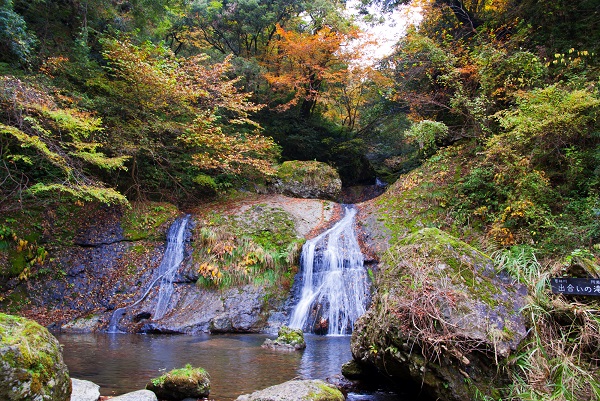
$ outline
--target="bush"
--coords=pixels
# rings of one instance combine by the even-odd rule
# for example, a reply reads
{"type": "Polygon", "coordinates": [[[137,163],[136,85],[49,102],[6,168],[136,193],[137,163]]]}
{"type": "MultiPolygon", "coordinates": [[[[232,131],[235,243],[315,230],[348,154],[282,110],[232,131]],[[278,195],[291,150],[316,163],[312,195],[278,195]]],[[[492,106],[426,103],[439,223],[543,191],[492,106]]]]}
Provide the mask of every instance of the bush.
{"type": "Polygon", "coordinates": [[[437,144],[448,137],[449,129],[444,123],[435,121],[423,120],[411,126],[408,131],[405,132],[406,137],[418,143],[423,153],[428,154],[433,153],[437,148],[437,144]]]}

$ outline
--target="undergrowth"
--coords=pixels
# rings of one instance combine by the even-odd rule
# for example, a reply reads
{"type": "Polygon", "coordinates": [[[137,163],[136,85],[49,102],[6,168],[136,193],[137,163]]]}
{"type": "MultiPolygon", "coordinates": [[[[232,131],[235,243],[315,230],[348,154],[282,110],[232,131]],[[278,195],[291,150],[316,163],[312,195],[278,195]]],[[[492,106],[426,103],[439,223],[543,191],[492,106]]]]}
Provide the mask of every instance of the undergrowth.
{"type": "Polygon", "coordinates": [[[198,286],[223,288],[250,283],[269,286],[277,285],[283,289],[289,289],[297,269],[300,252],[304,240],[296,236],[293,221],[283,210],[262,205],[256,205],[242,215],[232,216],[213,214],[196,228],[197,246],[194,252],[194,259],[199,275],[198,286]]]}
{"type": "Polygon", "coordinates": [[[546,400],[556,400],[575,401],[600,399],[600,375],[598,371],[600,356],[600,304],[597,300],[586,298],[566,297],[562,295],[555,295],[550,292],[549,278],[562,268],[558,265],[540,262],[536,257],[534,249],[528,246],[517,246],[497,252],[494,256],[497,264],[508,271],[516,280],[527,286],[530,300],[524,311],[530,326],[529,335],[514,358],[512,371],[513,381],[510,390],[513,399],[537,401],[546,400]]]}

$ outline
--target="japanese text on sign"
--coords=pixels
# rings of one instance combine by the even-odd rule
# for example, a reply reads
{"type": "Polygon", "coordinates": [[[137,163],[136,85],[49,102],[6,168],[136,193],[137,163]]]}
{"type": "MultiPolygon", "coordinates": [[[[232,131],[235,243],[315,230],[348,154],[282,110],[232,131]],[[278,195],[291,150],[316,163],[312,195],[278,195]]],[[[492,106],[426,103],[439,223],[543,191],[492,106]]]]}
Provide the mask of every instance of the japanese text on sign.
{"type": "Polygon", "coordinates": [[[551,278],[551,288],[553,293],[558,294],[584,295],[593,296],[600,296],[600,279],[567,278],[551,278]]]}

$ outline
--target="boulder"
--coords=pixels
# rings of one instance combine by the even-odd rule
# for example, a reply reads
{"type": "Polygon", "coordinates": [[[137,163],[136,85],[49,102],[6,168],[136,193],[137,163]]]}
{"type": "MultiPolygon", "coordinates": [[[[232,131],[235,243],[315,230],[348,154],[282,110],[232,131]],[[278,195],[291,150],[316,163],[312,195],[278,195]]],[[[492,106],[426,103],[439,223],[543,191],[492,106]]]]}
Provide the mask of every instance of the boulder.
{"type": "Polygon", "coordinates": [[[496,270],[491,259],[467,244],[437,229],[427,228],[408,236],[391,247],[384,258],[377,280],[378,290],[368,311],[357,321],[351,342],[353,357],[362,365],[367,364],[399,384],[408,380],[416,383],[432,397],[447,400],[465,400],[480,397],[494,399],[504,398],[500,389],[505,388],[510,379],[501,367],[516,350],[526,335],[525,321],[520,310],[526,305],[526,288],[513,282],[505,273],[496,270]]]}
{"type": "Polygon", "coordinates": [[[320,380],[292,380],[278,385],[272,386],[256,392],[238,397],[235,401],[344,401],[344,396],[337,388],[320,380]]]}
{"type": "Polygon", "coordinates": [[[302,330],[298,329],[293,329],[286,326],[282,326],[278,332],[278,336],[275,340],[267,339],[265,341],[262,345],[263,348],[275,349],[292,350],[301,350],[306,348],[306,344],[304,338],[302,330]]]}
{"type": "Polygon", "coordinates": [[[116,397],[110,398],[110,401],[158,401],[156,394],[154,392],[147,390],[141,390],[133,392],[122,395],[116,397]]]}
{"type": "Polygon", "coordinates": [[[187,398],[205,398],[209,395],[210,387],[210,382],[207,372],[201,368],[194,368],[188,364],[185,368],[175,369],[157,378],[153,379],[146,385],[146,389],[154,392],[159,399],[164,400],[174,400],[178,401],[187,398]]]}
{"type": "Polygon", "coordinates": [[[72,387],[72,391],[70,401],[97,401],[100,397],[100,393],[98,385],[90,381],[82,380],[71,378],[72,387]]]}
{"type": "Polygon", "coordinates": [[[300,198],[312,198],[337,200],[341,194],[342,182],[337,171],[325,163],[314,161],[287,161],[280,166],[273,184],[275,191],[290,196],[300,198]]]}
{"type": "Polygon", "coordinates": [[[48,330],[32,320],[0,313],[0,400],[7,401],[69,401],[72,389],[67,367],[63,361],[60,345],[56,339],[48,330]]]}
{"type": "Polygon", "coordinates": [[[364,367],[354,360],[352,360],[343,364],[341,368],[341,372],[344,377],[351,380],[358,380],[363,379],[369,376],[368,371],[366,371],[364,367]]]}

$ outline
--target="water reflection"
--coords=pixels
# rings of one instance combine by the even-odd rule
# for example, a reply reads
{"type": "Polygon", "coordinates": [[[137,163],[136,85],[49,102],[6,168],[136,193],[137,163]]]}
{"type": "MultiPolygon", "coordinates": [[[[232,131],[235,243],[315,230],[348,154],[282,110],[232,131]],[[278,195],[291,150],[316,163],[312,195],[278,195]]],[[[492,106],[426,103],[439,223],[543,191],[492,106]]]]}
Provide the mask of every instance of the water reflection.
{"type": "Polygon", "coordinates": [[[343,363],[351,359],[349,343],[350,336],[330,337],[306,335],[307,349],[302,352],[284,352],[264,349],[260,347],[267,335],[215,335],[183,336],[113,334],[57,334],[58,338],[64,348],[64,358],[72,377],[89,380],[101,386],[101,395],[116,395],[144,388],[148,380],[174,368],[181,367],[188,363],[206,368],[211,376],[211,398],[221,401],[234,400],[237,396],[296,378],[324,378],[338,374],[343,363]]]}

